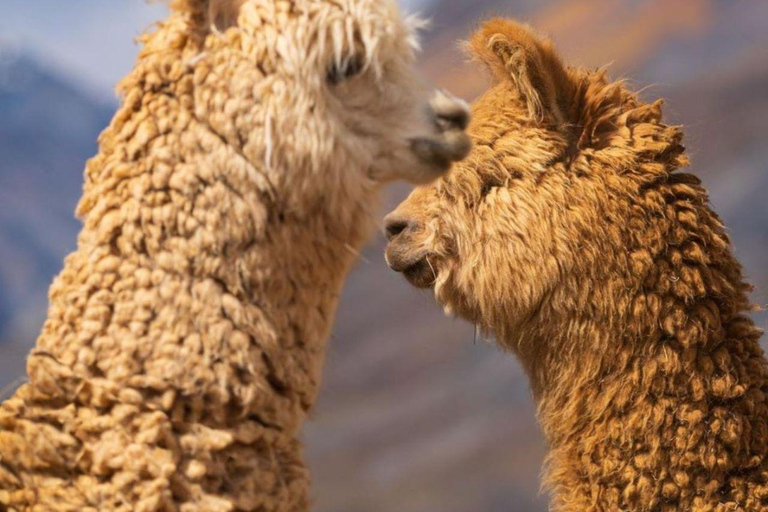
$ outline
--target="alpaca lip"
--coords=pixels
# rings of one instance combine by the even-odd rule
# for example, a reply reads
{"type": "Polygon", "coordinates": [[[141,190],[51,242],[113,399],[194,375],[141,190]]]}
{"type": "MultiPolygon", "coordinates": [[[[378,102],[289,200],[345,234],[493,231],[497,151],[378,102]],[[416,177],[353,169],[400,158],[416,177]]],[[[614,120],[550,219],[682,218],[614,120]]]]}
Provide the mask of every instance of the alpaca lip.
{"type": "Polygon", "coordinates": [[[417,265],[426,256],[421,253],[413,254],[409,253],[407,245],[400,242],[402,236],[398,236],[388,244],[385,254],[385,259],[391,270],[402,273],[411,267],[417,265]]]}
{"type": "Polygon", "coordinates": [[[411,151],[421,160],[428,163],[443,172],[448,170],[455,159],[451,154],[451,150],[441,141],[430,138],[423,137],[421,138],[415,138],[410,140],[411,151]]]}
{"type": "Polygon", "coordinates": [[[426,258],[422,258],[421,260],[402,271],[402,273],[409,283],[415,287],[425,289],[430,288],[434,285],[436,278],[435,272],[426,258]]]}
{"type": "Polygon", "coordinates": [[[402,274],[412,285],[418,288],[428,288],[432,287],[436,279],[436,274],[426,255],[419,255],[415,257],[403,257],[402,252],[391,246],[387,252],[386,259],[388,264],[391,269],[402,274]]]}

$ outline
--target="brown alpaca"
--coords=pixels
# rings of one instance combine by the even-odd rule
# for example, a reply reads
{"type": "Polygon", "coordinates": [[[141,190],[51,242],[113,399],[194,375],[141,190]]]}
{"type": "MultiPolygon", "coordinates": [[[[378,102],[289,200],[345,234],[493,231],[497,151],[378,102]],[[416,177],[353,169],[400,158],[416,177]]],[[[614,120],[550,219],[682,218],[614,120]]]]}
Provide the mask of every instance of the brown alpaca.
{"type": "Polygon", "coordinates": [[[431,103],[414,70],[415,39],[412,24],[400,17],[393,0],[174,0],[170,19],[146,38],[135,70],[121,84],[124,102],[100,141],[100,152],[87,166],[85,190],[77,212],[86,220],[75,250],[51,288],[49,316],[28,362],[29,382],[0,407],[0,511],[135,512],[307,511],[309,480],[297,434],[318,393],[325,344],[343,281],[372,224],[371,205],[381,184],[396,177],[423,183],[442,174],[469,150],[465,104],[441,94],[431,103]]]}
{"type": "Polygon", "coordinates": [[[528,373],[538,407],[538,415],[550,447],[545,478],[557,511],[768,511],[768,365],[758,342],[760,333],[748,316],[748,291],[722,223],[712,210],[698,178],[678,170],[687,165],[681,128],[662,123],[661,102],[646,104],[620,82],[609,82],[604,72],[564,67],[549,41],[535,36],[527,27],[499,19],[490,21],[470,40],[471,52],[491,69],[495,83],[474,105],[470,131],[476,149],[450,175],[417,190],[388,217],[388,262],[415,286],[431,288],[446,310],[474,322],[519,358],[528,373]]]}

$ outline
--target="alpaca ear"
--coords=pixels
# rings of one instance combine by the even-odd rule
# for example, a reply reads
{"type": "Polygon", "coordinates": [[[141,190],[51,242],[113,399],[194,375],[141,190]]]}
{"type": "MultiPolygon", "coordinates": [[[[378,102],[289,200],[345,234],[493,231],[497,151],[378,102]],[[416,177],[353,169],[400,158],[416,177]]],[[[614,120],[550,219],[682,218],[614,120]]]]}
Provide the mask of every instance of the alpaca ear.
{"type": "Polygon", "coordinates": [[[518,91],[533,119],[540,120],[550,116],[560,123],[565,122],[566,113],[574,91],[569,75],[549,40],[536,36],[530,27],[505,19],[497,18],[488,21],[475,33],[467,45],[470,53],[489,67],[496,82],[510,82],[518,91]]]}

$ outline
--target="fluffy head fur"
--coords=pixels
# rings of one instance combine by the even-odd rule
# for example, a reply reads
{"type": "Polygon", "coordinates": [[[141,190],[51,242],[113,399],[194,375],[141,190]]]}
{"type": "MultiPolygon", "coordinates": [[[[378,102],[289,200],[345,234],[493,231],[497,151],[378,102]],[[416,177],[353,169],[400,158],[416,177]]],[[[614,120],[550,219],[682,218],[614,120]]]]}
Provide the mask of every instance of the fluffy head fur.
{"type": "Polygon", "coordinates": [[[514,21],[491,20],[473,37],[469,47],[493,71],[494,85],[474,104],[470,133],[476,145],[471,155],[448,176],[414,192],[388,219],[390,265],[419,287],[432,287],[445,308],[478,324],[519,357],[528,372],[538,404],[540,421],[551,446],[547,475],[555,510],[573,512],[591,510],[680,511],[768,510],[768,366],[758,343],[759,332],[745,313],[749,306],[739,264],[734,258],[725,230],[696,177],[678,170],[687,164],[680,128],[662,123],[661,101],[647,105],[620,83],[608,81],[604,72],[565,68],[549,43],[514,21]]]}
{"type": "Polygon", "coordinates": [[[135,69],[120,85],[124,103],[101,138],[99,154],[87,164],[83,197],[77,209],[85,222],[75,250],[51,288],[49,316],[28,363],[29,382],[0,407],[0,510],[161,512],[297,511],[308,509],[308,479],[297,434],[319,388],[324,348],[344,278],[371,226],[370,208],[379,184],[398,177],[422,183],[439,175],[469,150],[464,103],[441,94],[431,103],[413,68],[415,36],[391,0],[174,0],[171,18],[143,39],[144,46],[135,69]]]}

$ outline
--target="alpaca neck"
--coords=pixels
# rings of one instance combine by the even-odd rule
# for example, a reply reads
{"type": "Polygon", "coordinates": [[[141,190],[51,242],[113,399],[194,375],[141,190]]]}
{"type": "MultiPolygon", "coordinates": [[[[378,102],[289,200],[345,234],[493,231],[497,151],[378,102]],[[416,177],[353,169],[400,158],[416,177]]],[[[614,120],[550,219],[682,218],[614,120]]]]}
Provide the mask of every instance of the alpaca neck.
{"type": "MultiPolygon", "coordinates": [[[[29,381],[0,411],[0,489],[27,489],[12,499],[11,510],[181,509],[190,511],[233,510],[308,510],[309,482],[297,433],[316,397],[326,340],[344,279],[369,228],[367,207],[374,191],[362,188],[330,197],[324,172],[311,172],[335,160],[327,158],[284,160],[293,154],[290,146],[274,146],[270,127],[256,107],[241,110],[239,119],[207,103],[227,78],[196,84],[194,66],[202,47],[185,34],[186,21],[175,17],[145,40],[145,48],[134,72],[123,81],[124,103],[100,140],[100,153],[88,163],[84,193],[77,212],[85,221],[76,249],[51,287],[48,318],[28,362],[29,381]]],[[[9,495],[0,491],[0,510],[9,495]]]]}
{"type": "MultiPolygon", "coordinates": [[[[560,332],[588,334],[589,340],[575,335],[574,339],[557,340],[555,353],[545,356],[545,366],[532,371],[541,377],[538,396],[540,421],[551,446],[548,462],[548,479],[558,510],[655,510],[665,504],[672,510],[689,510],[717,503],[729,503],[744,507],[760,471],[765,471],[768,451],[768,371],[758,341],[759,333],[749,318],[740,315],[722,316],[721,326],[710,322],[721,313],[712,301],[702,301],[707,307],[690,313],[686,327],[697,333],[694,337],[675,337],[653,328],[631,334],[633,328],[616,329],[614,324],[588,319],[574,320],[560,332]],[[628,333],[623,337],[614,335],[615,331],[628,333]]],[[[660,317],[654,325],[665,325],[660,317]]]]}
{"type": "Polygon", "coordinates": [[[185,25],[176,19],[145,39],[145,49],[135,70],[121,83],[126,99],[100,141],[100,153],[87,164],[85,189],[77,213],[86,219],[77,252],[68,259],[63,273],[52,289],[51,317],[39,342],[40,350],[73,368],[80,378],[98,377],[120,386],[131,386],[131,382],[153,382],[179,396],[203,398],[194,418],[212,418],[223,425],[233,417],[252,415],[262,422],[295,433],[317,394],[325,345],[345,276],[371,228],[368,208],[375,190],[362,189],[341,199],[335,196],[323,197],[303,179],[316,175],[285,160],[290,147],[270,154],[267,129],[258,119],[232,119],[206,107],[206,86],[192,87],[192,72],[186,65],[166,67],[169,39],[180,39],[172,48],[185,48],[172,60],[179,63],[200,50],[182,31],[185,25]],[[80,321],[93,308],[99,322],[80,321]]]}
{"type": "MultiPolygon", "coordinates": [[[[258,320],[249,322],[249,328],[253,330],[252,342],[258,342],[260,332],[269,332],[271,337],[262,347],[270,382],[286,396],[294,393],[303,413],[313,406],[319,388],[326,345],[335,315],[342,287],[364,237],[362,232],[350,237],[330,236],[331,230],[326,230],[317,220],[295,219],[275,227],[272,247],[256,246],[240,255],[235,264],[252,269],[243,289],[238,289],[244,282],[242,277],[225,284],[228,289],[240,291],[247,308],[259,311],[258,320]]],[[[361,214],[361,230],[368,226],[361,214]]]]}
{"type": "MultiPolygon", "coordinates": [[[[345,276],[368,231],[367,215],[359,208],[348,206],[346,217],[319,206],[300,215],[284,209],[261,189],[257,170],[249,171],[243,161],[204,125],[191,121],[185,129],[200,140],[185,160],[200,162],[193,167],[180,167],[168,174],[167,167],[136,162],[122,169],[112,162],[122,155],[105,149],[89,163],[87,188],[79,209],[86,217],[77,252],[70,256],[52,291],[51,316],[37,345],[40,351],[71,367],[79,379],[97,377],[118,386],[132,386],[134,382],[153,383],[179,397],[198,397],[196,413],[190,416],[225,424],[235,417],[250,417],[286,432],[296,432],[317,394],[325,345],[345,276]],[[98,321],[83,321],[92,314],[98,321]]],[[[119,125],[105,132],[106,149],[119,125]]],[[[40,358],[31,359],[32,374],[40,358]]]]}
{"type": "MultiPolygon", "coordinates": [[[[143,503],[160,495],[167,501],[201,504],[188,510],[253,510],[257,502],[266,510],[307,510],[309,482],[297,433],[317,393],[325,344],[344,276],[354,258],[342,242],[330,235],[334,226],[324,214],[300,219],[270,209],[253,197],[231,175],[228,184],[185,177],[175,187],[188,181],[201,189],[190,195],[140,190],[158,177],[140,174],[127,180],[95,180],[89,187],[103,186],[88,213],[77,251],[70,256],[51,290],[49,317],[28,364],[30,380],[11,405],[12,411],[28,412],[34,419],[55,412],[60,431],[50,438],[45,476],[52,475],[51,489],[64,488],[59,475],[66,475],[77,510],[98,505],[88,494],[97,473],[102,481],[97,496],[121,496],[125,503],[143,503]],[[82,453],[109,455],[89,458],[82,453]],[[199,211],[188,200],[203,205],[199,211]],[[122,456],[129,445],[131,457],[122,456]]],[[[0,438],[0,456],[22,441],[20,436],[9,443],[0,438]]],[[[364,222],[359,233],[345,238],[351,247],[361,244],[364,222]]],[[[50,425],[43,423],[35,441],[48,434],[50,425]]]]}

